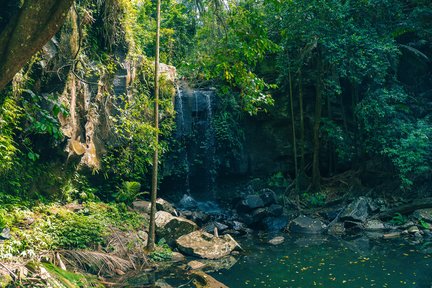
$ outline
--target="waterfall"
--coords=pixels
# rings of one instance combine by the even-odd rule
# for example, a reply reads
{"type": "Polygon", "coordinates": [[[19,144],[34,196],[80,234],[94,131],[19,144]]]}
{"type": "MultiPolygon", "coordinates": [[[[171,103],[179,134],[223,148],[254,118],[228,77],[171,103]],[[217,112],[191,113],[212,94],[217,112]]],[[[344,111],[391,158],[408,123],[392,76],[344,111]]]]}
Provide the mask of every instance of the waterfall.
{"type": "Polygon", "coordinates": [[[176,116],[177,132],[177,136],[179,136],[183,135],[185,128],[184,130],[185,122],[184,116],[183,101],[183,92],[178,84],[176,84],[176,92],[177,90],[176,97],[176,102],[177,106],[175,110],[176,110],[177,115],[176,116]]]}
{"type": "Polygon", "coordinates": [[[175,186],[178,189],[183,189],[183,193],[189,194],[198,199],[209,200],[213,195],[216,176],[215,145],[215,133],[212,125],[214,92],[210,90],[196,89],[189,88],[186,82],[182,82],[177,85],[175,103],[177,129],[175,133],[177,141],[180,145],[176,153],[172,158],[174,167],[178,171],[182,171],[182,175],[178,175],[175,186]],[[178,169],[180,165],[186,169],[178,169]]]}

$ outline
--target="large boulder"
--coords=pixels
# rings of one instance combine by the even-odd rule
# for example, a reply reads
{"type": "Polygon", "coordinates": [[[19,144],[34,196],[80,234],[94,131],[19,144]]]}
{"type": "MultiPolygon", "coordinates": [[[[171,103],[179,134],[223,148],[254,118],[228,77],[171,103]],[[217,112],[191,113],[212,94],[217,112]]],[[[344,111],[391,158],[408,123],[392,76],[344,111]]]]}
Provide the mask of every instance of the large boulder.
{"type": "Polygon", "coordinates": [[[368,213],[368,199],[365,197],[359,197],[348,205],[345,209],[340,216],[340,219],[345,221],[345,220],[357,222],[361,222],[361,223],[365,222],[369,214],[368,213]]]}
{"type": "Polygon", "coordinates": [[[228,288],[228,287],[211,276],[202,271],[198,270],[192,270],[188,273],[191,275],[193,279],[192,283],[193,283],[194,287],[213,288],[228,288]]]}
{"type": "Polygon", "coordinates": [[[156,207],[158,211],[164,211],[173,214],[175,213],[175,209],[172,204],[165,200],[161,198],[158,198],[156,201],[156,207]]]}
{"type": "Polygon", "coordinates": [[[242,210],[252,210],[266,206],[265,205],[265,204],[260,196],[261,195],[248,195],[241,201],[240,206],[239,208],[242,210]]]}
{"type": "Polygon", "coordinates": [[[166,242],[170,245],[175,244],[175,240],[180,237],[184,235],[188,234],[196,230],[197,230],[198,226],[193,222],[189,220],[179,217],[172,216],[170,213],[163,211],[157,211],[155,218],[156,230],[156,234],[159,239],[164,238],[166,242]]]}
{"type": "Polygon", "coordinates": [[[194,231],[177,239],[177,245],[179,250],[184,253],[189,255],[203,258],[208,259],[218,259],[228,255],[239,245],[229,234],[218,237],[203,231],[194,231]]]}
{"type": "Polygon", "coordinates": [[[289,230],[295,233],[306,234],[318,234],[322,233],[326,229],[326,225],[318,219],[314,219],[304,215],[300,215],[291,222],[289,226],[289,230]]]}

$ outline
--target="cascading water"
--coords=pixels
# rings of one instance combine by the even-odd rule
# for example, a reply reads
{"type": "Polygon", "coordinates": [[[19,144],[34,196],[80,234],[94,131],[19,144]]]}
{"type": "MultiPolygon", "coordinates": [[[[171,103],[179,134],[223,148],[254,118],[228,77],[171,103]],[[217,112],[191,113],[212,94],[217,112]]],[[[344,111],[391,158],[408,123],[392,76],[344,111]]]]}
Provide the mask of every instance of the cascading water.
{"type": "Polygon", "coordinates": [[[215,139],[214,130],[212,126],[213,104],[214,92],[210,90],[196,90],[188,88],[187,83],[179,83],[176,94],[175,109],[177,114],[176,119],[177,128],[175,133],[177,141],[180,145],[176,155],[172,157],[177,162],[172,165],[178,168],[180,164],[184,169],[184,176],[177,176],[177,184],[173,183],[177,189],[184,189],[183,193],[189,194],[198,199],[206,200],[213,197],[214,186],[216,173],[215,164],[215,139]]]}

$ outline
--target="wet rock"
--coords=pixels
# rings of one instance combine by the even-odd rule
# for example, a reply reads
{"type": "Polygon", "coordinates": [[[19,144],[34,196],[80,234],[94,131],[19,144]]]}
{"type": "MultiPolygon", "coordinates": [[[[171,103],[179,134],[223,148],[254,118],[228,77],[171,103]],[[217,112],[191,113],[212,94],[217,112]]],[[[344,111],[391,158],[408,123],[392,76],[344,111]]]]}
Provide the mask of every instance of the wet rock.
{"type": "Polygon", "coordinates": [[[218,232],[221,233],[229,228],[228,226],[224,224],[219,222],[214,221],[206,225],[203,229],[207,232],[211,234],[215,233],[214,232],[214,229],[217,228],[218,232]]]}
{"type": "Polygon", "coordinates": [[[386,229],[384,223],[379,220],[369,220],[364,223],[364,229],[368,231],[377,231],[386,229]]]}
{"type": "Polygon", "coordinates": [[[270,189],[266,188],[260,191],[259,195],[264,204],[264,206],[268,206],[277,202],[277,200],[275,192],[270,189]]]}
{"type": "Polygon", "coordinates": [[[384,234],[383,237],[384,239],[388,239],[397,238],[401,237],[402,233],[403,232],[392,232],[390,233],[384,234]]]}
{"type": "Polygon", "coordinates": [[[427,222],[432,223],[432,208],[428,208],[430,209],[421,209],[414,211],[413,215],[416,219],[420,220],[421,219],[427,222]]]}
{"type": "Polygon", "coordinates": [[[196,208],[198,204],[197,201],[190,196],[185,194],[182,198],[179,203],[179,207],[183,208],[184,209],[192,209],[196,208]]]}
{"type": "Polygon", "coordinates": [[[165,280],[159,279],[155,282],[154,286],[155,284],[155,288],[172,288],[174,287],[165,282],[165,280]]]}
{"type": "Polygon", "coordinates": [[[233,226],[232,228],[237,231],[240,231],[245,229],[246,228],[247,228],[245,224],[241,222],[237,221],[233,221],[233,226]]]}
{"type": "Polygon", "coordinates": [[[207,214],[201,211],[183,211],[182,214],[188,219],[198,224],[198,225],[202,225],[207,222],[210,218],[211,217],[207,214]]]}
{"type": "Polygon", "coordinates": [[[194,231],[177,239],[177,245],[179,250],[184,253],[193,256],[209,259],[218,259],[228,255],[239,245],[230,235],[225,235],[218,237],[203,231],[194,231]]]}
{"type": "Polygon", "coordinates": [[[307,216],[301,215],[300,215],[291,222],[289,226],[289,230],[295,233],[306,234],[319,234],[325,231],[326,225],[322,222],[320,220],[311,218],[307,216]]]}
{"type": "Polygon", "coordinates": [[[252,219],[252,223],[257,223],[264,219],[265,217],[269,215],[267,208],[258,208],[253,211],[251,215],[252,219]]]}
{"type": "Polygon", "coordinates": [[[289,218],[286,216],[281,216],[277,217],[267,217],[262,220],[262,225],[265,230],[270,231],[280,231],[284,229],[287,225],[289,221],[289,218]]]}
{"type": "Polygon", "coordinates": [[[10,231],[10,229],[9,228],[6,228],[2,229],[2,230],[0,234],[0,240],[7,240],[11,238],[10,231]]]}
{"type": "Polygon", "coordinates": [[[350,203],[345,209],[340,216],[341,221],[342,220],[347,220],[364,223],[365,222],[368,216],[368,201],[366,197],[359,197],[359,198],[350,203]]]}
{"type": "Polygon", "coordinates": [[[412,227],[408,228],[408,233],[413,234],[420,232],[419,228],[416,226],[410,226],[412,227]]]}
{"type": "MultiPolygon", "coordinates": [[[[204,269],[206,272],[215,272],[223,269],[228,270],[234,266],[237,262],[236,258],[230,255],[229,256],[223,257],[224,258],[209,260],[211,259],[204,259],[200,260],[200,262],[205,264],[206,265],[204,269]]],[[[233,253],[238,251],[234,251],[233,250],[232,254],[235,254],[233,253]]]]}
{"type": "Polygon", "coordinates": [[[267,243],[274,245],[279,245],[283,243],[285,239],[283,236],[277,236],[275,237],[268,241],[270,242],[267,243]]]}
{"type": "Polygon", "coordinates": [[[189,220],[179,217],[172,216],[170,213],[162,211],[157,211],[155,218],[156,230],[156,234],[159,239],[164,238],[166,242],[170,245],[174,244],[176,239],[191,232],[196,230],[198,228],[196,224],[189,220]]]}
{"type": "Polygon", "coordinates": [[[136,201],[132,202],[132,208],[137,211],[145,213],[150,213],[151,207],[151,203],[149,201],[145,201],[139,200],[140,201],[136,201]]]}
{"type": "Polygon", "coordinates": [[[158,198],[156,201],[156,207],[158,211],[164,211],[173,214],[175,213],[175,209],[172,204],[165,200],[161,198],[158,198]]]}
{"type": "Polygon", "coordinates": [[[283,214],[283,206],[277,204],[273,204],[269,206],[267,210],[268,210],[268,214],[271,216],[275,216],[275,217],[279,216],[283,214]]]}
{"type": "Polygon", "coordinates": [[[207,266],[205,265],[207,264],[205,264],[201,262],[196,260],[193,260],[187,263],[187,268],[190,270],[197,270],[202,269],[207,266]]]}
{"type": "Polygon", "coordinates": [[[369,211],[373,213],[376,213],[383,210],[385,207],[385,200],[381,198],[372,199],[372,198],[367,197],[366,199],[368,204],[369,211]]]}
{"type": "Polygon", "coordinates": [[[241,210],[253,210],[259,208],[266,206],[265,205],[260,195],[247,195],[245,199],[241,201],[239,208],[241,210]]]}
{"type": "Polygon", "coordinates": [[[341,235],[345,233],[346,231],[344,224],[345,223],[338,222],[329,226],[327,233],[331,235],[341,235]]]}
{"type": "Polygon", "coordinates": [[[329,221],[333,221],[336,217],[338,217],[343,209],[344,208],[337,208],[335,209],[330,209],[319,214],[323,217],[323,218],[329,221]]]}
{"type": "Polygon", "coordinates": [[[184,259],[186,259],[184,255],[178,252],[172,252],[172,254],[171,261],[176,262],[182,262],[186,260],[184,259]]]}
{"type": "Polygon", "coordinates": [[[195,287],[212,288],[229,288],[229,287],[218,281],[216,279],[202,271],[196,270],[192,270],[190,273],[193,278],[194,278],[193,283],[195,287]]]}

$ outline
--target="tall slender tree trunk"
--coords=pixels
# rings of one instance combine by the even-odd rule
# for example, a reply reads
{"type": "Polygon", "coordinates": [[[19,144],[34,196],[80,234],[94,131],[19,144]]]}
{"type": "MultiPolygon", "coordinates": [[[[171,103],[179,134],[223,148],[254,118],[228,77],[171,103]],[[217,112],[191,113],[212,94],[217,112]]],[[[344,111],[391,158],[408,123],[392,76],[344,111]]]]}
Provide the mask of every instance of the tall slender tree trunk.
{"type": "Polygon", "coordinates": [[[157,194],[158,174],[158,156],[159,134],[159,56],[160,34],[160,12],[161,0],[157,0],[157,20],[156,41],[155,58],[154,93],[155,97],[154,112],[155,141],[153,161],[152,177],[151,198],[151,203],[149,235],[148,239],[147,250],[152,251],[154,250],[155,242],[155,225],[156,203],[157,194]]]}
{"type": "Polygon", "coordinates": [[[298,172],[297,153],[296,132],[295,125],[295,121],[293,103],[293,88],[292,81],[291,70],[289,67],[289,74],[288,72],[289,80],[289,91],[290,103],[291,119],[292,127],[293,147],[294,160],[295,176],[295,189],[297,193],[299,189],[298,182],[298,172]]]}
{"type": "Polygon", "coordinates": [[[300,171],[303,175],[305,168],[305,133],[304,122],[303,101],[303,96],[302,77],[302,73],[300,69],[299,76],[299,96],[300,124],[300,151],[301,155],[300,160],[300,171]]]}
{"type": "Polygon", "coordinates": [[[319,135],[320,125],[322,110],[322,102],[321,104],[322,96],[322,71],[320,55],[318,55],[318,66],[317,73],[318,73],[316,85],[316,90],[315,111],[313,133],[313,146],[314,144],[313,152],[312,175],[312,189],[316,191],[320,190],[320,179],[319,158],[319,154],[320,142],[319,135]]]}

